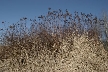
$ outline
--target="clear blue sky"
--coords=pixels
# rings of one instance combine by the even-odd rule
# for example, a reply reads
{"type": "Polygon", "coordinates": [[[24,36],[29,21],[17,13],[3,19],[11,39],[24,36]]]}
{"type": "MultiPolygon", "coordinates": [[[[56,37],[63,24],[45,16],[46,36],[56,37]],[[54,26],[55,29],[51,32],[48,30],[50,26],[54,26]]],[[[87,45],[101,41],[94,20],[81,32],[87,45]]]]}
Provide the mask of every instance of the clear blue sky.
{"type": "MultiPolygon", "coordinates": [[[[42,14],[43,15],[45,15],[47,12],[49,7],[53,8],[52,9],[52,10],[56,10],[61,9],[64,11],[66,10],[64,9],[68,9],[69,12],[73,13],[75,11],[87,13],[91,13],[96,16],[101,16],[103,10],[106,11],[108,11],[108,0],[0,0],[0,20],[0,24],[2,24],[1,22],[4,21],[12,23],[17,23],[15,22],[19,21],[19,19],[23,17],[32,18],[32,19],[36,17],[35,16],[37,17],[42,14]]],[[[1,28],[1,25],[0,26],[1,28]]]]}

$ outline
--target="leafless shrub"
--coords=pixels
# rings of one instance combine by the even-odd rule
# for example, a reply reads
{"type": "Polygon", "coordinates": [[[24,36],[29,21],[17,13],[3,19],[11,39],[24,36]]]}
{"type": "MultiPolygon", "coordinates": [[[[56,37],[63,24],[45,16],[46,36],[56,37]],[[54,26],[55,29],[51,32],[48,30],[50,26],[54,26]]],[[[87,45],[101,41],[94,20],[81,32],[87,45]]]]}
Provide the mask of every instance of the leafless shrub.
{"type": "MultiPolygon", "coordinates": [[[[87,35],[89,40],[94,39],[95,42],[99,41],[100,34],[99,33],[99,28],[100,24],[98,23],[102,22],[96,17],[95,17],[91,14],[79,13],[75,11],[75,13],[73,16],[67,9],[64,13],[63,11],[59,9],[58,11],[51,11],[51,9],[49,9],[48,14],[47,14],[44,16],[42,15],[37,18],[39,18],[39,22],[35,19],[30,19],[31,24],[29,24],[30,27],[27,26],[27,20],[29,20],[28,18],[24,17],[20,19],[20,21],[15,24],[10,25],[8,28],[3,30],[3,34],[1,36],[2,45],[3,45],[7,48],[3,48],[3,50],[4,51],[0,52],[0,59],[3,59],[9,57],[17,57],[21,56],[23,50],[27,50],[26,51],[29,56],[34,55],[36,56],[44,50],[48,51],[50,53],[57,52],[55,51],[59,50],[63,40],[69,38],[69,37],[73,39],[69,42],[71,42],[71,45],[73,41],[72,41],[75,36],[80,37],[84,34],[87,35]]],[[[3,22],[2,22],[3,24],[5,23],[3,22]]]]}

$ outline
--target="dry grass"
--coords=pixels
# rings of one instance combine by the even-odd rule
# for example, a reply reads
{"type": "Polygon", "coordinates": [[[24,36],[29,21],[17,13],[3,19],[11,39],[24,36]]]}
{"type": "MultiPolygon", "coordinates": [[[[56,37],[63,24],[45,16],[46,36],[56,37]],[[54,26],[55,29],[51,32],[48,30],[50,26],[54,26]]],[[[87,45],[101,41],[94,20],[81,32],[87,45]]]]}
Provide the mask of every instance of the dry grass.
{"type": "MultiPolygon", "coordinates": [[[[85,36],[83,36],[79,38],[77,37],[74,38],[73,45],[68,42],[69,41],[64,40],[62,43],[62,45],[60,45],[60,49],[58,51],[54,51],[52,54],[51,52],[47,50],[43,50],[39,53],[38,54],[35,52],[31,53],[31,55],[29,55],[29,51],[25,50],[22,50],[21,52],[21,56],[13,57],[9,57],[11,58],[5,59],[0,61],[0,68],[1,72],[107,72],[108,70],[108,52],[104,50],[103,46],[102,45],[102,44],[96,46],[92,44],[94,44],[91,40],[91,42],[86,39],[85,36]]],[[[35,48],[33,47],[32,47],[33,51],[32,49],[33,52],[35,48]]]]}
{"type": "Polygon", "coordinates": [[[46,16],[42,16],[41,14],[40,18],[39,16],[40,22],[37,22],[36,19],[30,19],[31,22],[32,20],[30,28],[27,27],[26,22],[27,18],[25,17],[19,20],[21,21],[17,23],[10,26],[9,27],[8,29],[3,30],[2,41],[2,45],[0,48],[0,72],[108,72],[108,52],[104,49],[104,45],[102,43],[99,38],[100,36],[99,30],[97,26],[97,21],[98,19],[90,14],[85,15],[84,13],[81,13],[81,17],[77,12],[75,12],[75,16],[71,17],[73,16],[66,10],[66,13],[64,13],[61,10],[57,11],[48,11],[48,13],[46,16]],[[87,30],[84,29],[83,22],[91,25],[87,30]],[[63,25],[61,24],[62,22],[63,24],[63,25]]]}

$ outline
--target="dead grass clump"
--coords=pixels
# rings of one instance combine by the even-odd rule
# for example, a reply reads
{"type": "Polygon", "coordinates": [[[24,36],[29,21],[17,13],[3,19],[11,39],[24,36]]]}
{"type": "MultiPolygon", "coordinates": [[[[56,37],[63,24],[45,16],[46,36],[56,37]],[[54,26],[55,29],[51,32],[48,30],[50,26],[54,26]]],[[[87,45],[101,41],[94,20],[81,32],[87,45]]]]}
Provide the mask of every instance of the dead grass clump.
{"type": "MultiPolygon", "coordinates": [[[[5,72],[3,71],[12,72],[32,72],[30,71],[39,72],[54,72],[52,71],[59,72],[64,72],[62,71],[68,72],[81,71],[88,72],[95,71],[100,72],[104,71],[103,72],[107,71],[108,68],[107,63],[108,65],[107,59],[108,61],[108,56],[107,51],[105,51],[103,47],[99,38],[100,36],[100,32],[98,27],[101,25],[97,24],[101,22],[100,21],[90,13],[91,14],[86,14],[81,12],[81,14],[80,14],[77,12],[76,11],[74,16],[67,11],[64,13],[59,9],[59,11],[53,11],[49,10],[47,15],[45,16],[42,15],[37,18],[39,18],[39,22],[35,19],[30,19],[31,25],[30,23],[30,27],[28,27],[27,22],[28,19],[25,17],[19,20],[21,21],[16,23],[17,24],[12,24],[9,28],[5,29],[2,30],[3,34],[1,36],[1,41],[2,45],[0,48],[0,71],[5,72]],[[87,28],[85,27],[86,25],[87,27],[87,28]]],[[[4,22],[1,23],[5,24],[4,22]]]]}

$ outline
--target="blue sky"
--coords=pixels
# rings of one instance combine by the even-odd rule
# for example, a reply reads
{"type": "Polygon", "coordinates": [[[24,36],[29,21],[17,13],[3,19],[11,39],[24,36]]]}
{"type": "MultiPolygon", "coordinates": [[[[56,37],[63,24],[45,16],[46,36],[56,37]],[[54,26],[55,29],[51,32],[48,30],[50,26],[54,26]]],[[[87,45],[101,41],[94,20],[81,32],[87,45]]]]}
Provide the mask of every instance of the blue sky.
{"type": "MultiPolygon", "coordinates": [[[[63,9],[61,10],[65,11],[65,9],[69,9],[67,10],[72,13],[75,11],[87,13],[91,13],[96,16],[100,16],[99,17],[102,15],[102,11],[108,11],[108,0],[0,0],[0,24],[2,24],[2,21],[10,22],[10,24],[13,23],[15,23],[21,19],[19,18],[25,17],[34,19],[32,18],[35,18],[35,16],[38,17],[39,15],[43,15],[47,14],[48,8],[51,7],[53,11],[54,10],[63,9]]],[[[3,26],[1,25],[0,25],[1,28],[3,26]]]]}

